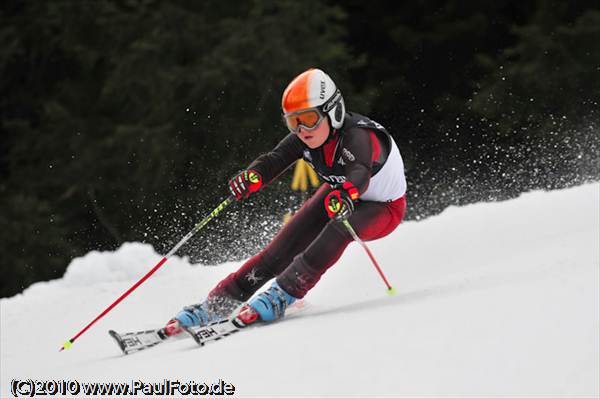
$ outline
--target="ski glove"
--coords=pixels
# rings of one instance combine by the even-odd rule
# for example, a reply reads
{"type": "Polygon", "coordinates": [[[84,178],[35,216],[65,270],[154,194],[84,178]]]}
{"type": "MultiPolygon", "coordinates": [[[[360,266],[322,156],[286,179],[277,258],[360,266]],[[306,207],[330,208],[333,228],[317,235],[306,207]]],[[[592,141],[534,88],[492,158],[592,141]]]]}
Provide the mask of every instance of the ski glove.
{"type": "Polygon", "coordinates": [[[358,199],[359,193],[355,186],[348,182],[345,182],[342,187],[336,186],[332,187],[332,191],[327,194],[324,201],[326,210],[329,217],[338,221],[345,220],[351,215],[354,210],[354,200],[358,199]]]}
{"type": "Polygon", "coordinates": [[[249,170],[245,170],[239,173],[235,176],[229,181],[229,188],[232,194],[238,201],[241,200],[248,199],[251,194],[260,190],[262,186],[262,176],[256,171],[251,169],[249,170]]]}

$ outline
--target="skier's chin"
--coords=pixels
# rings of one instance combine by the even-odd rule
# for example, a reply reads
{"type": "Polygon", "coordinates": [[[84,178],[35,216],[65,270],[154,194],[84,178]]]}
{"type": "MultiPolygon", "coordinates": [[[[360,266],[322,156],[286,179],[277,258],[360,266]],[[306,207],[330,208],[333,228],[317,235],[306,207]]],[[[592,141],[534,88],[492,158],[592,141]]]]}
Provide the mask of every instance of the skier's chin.
{"type": "Polygon", "coordinates": [[[321,146],[324,142],[324,140],[319,140],[318,136],[306,136],[302,138],[302,140],[309,148],[314,149],[315,149],[321,146]]]}
{"type": "Polygon", "coordinates": [[[302,141],[311,149],[315,149],[323,145],[327,140],[330,134],[330,127],[328,122],[326,118],[323,118],[319,124],[315,127],[309,130],[302,127],[300,129],[299,136],[302,141]]]}

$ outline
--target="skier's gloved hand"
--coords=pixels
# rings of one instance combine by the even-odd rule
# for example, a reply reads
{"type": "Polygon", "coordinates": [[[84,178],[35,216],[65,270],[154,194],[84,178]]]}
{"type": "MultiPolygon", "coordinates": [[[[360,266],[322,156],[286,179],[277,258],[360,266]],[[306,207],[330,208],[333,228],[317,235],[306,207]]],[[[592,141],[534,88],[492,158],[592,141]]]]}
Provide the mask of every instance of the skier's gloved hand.
{"type": "Polygon", "coordinates": [[[239,173],[235,176],[229,181],[229,187],[230,191],[235,198],[239,200],[247,199],[251,194],[260,190],[262,186],[262,176],[255,170],[251,169],[249,170],[245,170],[239,173]]]}
{"type": "Polygon", "coordinates": [[[354,200],[358,199],[359,194],[357,189],[349,182],[345,182],[342,187],[336,186],[332,187],[332,189],[326,196],[324,201],[326,210],[329,217],[338,221],[345,220],[351,215],[354,210],[354,200]]]}

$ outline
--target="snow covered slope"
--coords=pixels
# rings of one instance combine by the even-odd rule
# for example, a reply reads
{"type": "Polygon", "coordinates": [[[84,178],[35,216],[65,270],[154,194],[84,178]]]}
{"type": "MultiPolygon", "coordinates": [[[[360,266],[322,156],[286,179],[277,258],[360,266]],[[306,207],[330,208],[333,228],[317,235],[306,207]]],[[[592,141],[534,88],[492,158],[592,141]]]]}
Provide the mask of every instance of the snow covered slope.
{"type": "Polygon", "coordinates": [[[22,294],[0,300],[1,332],[0,397],[10,397],[11,379],[65,379],[96,382],[161,381],[165,378],[211,383],[221,379],[233,384],[241,397],[332,396],[340,397],[459,396],[467,397],[532,395],[546,397],[599,396],[599,345],[600,185],[596,183],[561,191],[528,193],[512,201],[451,208],[425,221],[404,223],[391,236],[370,245],[399,294],[390,298],[361,248],[354,243],[307,297],[305,310],[278,323],[251,329],[199,349],[191,339],[180,340],[125,357],[106,333],[108,329],[131,332],[164,324],[181,306],[199,301],[218,280],[239,266],[239,262],[211,267],[191,267],[186,259],[172,258],[161,271],[77,341],[71,350],[59,353],[58,348],[157,262],[159,257],[149,246],[132,242],[111,253],[91,253],[73,261],[63,279],[33,285],[22,294]]]}

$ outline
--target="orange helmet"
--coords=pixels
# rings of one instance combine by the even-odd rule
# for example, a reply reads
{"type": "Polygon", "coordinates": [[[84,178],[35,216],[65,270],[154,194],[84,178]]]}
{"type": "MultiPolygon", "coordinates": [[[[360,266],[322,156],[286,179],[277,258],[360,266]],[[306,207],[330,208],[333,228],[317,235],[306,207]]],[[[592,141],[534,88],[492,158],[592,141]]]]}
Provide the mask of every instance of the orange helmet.
{"type": "Polygon", "coordinates": [[[343,125],[345,114],[345,107],[343,97],[333,81],[326,73],[319,69],[312,68],[295,77],[284,91],[282,98],[282,108],[284,115],[312,108],[317,109],[324,115],[328,115],[332,128],[337,129],[343,125]]]}

